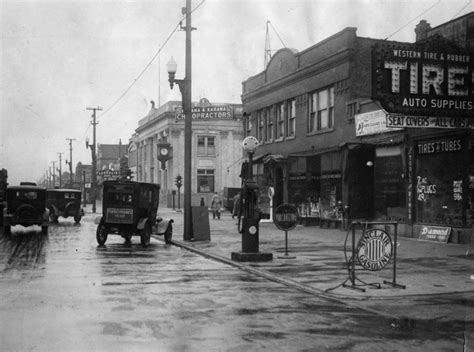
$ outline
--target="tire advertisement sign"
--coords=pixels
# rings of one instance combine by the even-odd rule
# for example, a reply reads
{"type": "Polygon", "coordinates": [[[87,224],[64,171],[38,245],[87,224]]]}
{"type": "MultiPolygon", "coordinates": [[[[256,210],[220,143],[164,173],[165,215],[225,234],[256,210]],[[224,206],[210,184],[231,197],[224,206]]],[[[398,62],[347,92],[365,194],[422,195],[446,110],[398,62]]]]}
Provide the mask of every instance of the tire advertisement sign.
{"type": "Polygon", "coordinates": [[[390,114],[401,114],[400,119],[387,120],[387,127],[438,127],[464,125],[468,124],[465,118],[471,120],[474,115],[473,63],[474,55],[455,46],[450,41],[434,38],[425,42],[412,44],[390,43],[382,43],[374,47],[372,64],[373,70],[372,74],[373,84],[372,98],[379,101],[384,109],[390,114]],[[432,117],[445,117],[447,120],[437,120],[432,117]]]}
{"type": "Polygon", "coordinates": [[[452,228],[450,227],[428,226],[422,226],[419,236],[419,240],[442,242],[447,243],[449,239],[451,232],[452,228]]]}

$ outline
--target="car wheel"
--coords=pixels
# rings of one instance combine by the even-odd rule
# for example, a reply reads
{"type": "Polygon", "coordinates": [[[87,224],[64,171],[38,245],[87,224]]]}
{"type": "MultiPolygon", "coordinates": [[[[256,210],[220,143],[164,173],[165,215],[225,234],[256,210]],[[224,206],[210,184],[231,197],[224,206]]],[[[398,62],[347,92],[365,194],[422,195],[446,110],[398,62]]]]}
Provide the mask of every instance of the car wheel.
{"type": "Polygon", "coordinates": [[[81,215],[75,215],[74,218],[76,224],[80,223],[81,217],[82,219],[81,215]]]}
{"type": "Polygon", "coordinates": [[[149,224],[146,224],[143,230],[141,230],[141,243],[144,248],[146,248],[149,246],[150,242],[151,232],[151,228],[149,224]]]}
{"type": "Polygon", "coordinates": [[[99,245],[102,246],[104,245],[107,239],[107,231],[106,227],[102,224],[99,224],[96,233],[96,238],[99,245]]]}
{"type": "Polygon", "coordinates": [[[48,226],[41,226],[41,230],[42,234],[47,235],[48,233],[48,226]]]}
{"type": "Polygon", "coordinates": [[[170,244],[172,239],[173,230],[172,228],[172,224],[170,223],[167,228],[166,232],[164,234],[165,243],[168,244],[170,244]]]}

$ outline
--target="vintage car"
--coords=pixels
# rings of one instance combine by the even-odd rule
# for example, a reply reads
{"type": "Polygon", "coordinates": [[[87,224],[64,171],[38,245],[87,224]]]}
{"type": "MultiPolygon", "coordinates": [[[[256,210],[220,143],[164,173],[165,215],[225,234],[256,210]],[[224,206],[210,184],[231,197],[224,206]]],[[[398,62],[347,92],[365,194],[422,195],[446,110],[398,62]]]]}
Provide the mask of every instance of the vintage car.
{"type": "Polygon", "coordinates": [[[57,188],[53,189],[48,189],[46,193],[46,205],[50,212],[50,221],[56,223],[60,216],[66,218],[70,216],[74,218],[75,223],[79,223],[81,219],[84,214],[84,212],[81,206],[81,191],[76,189],[68,189],[57,188]]]}
{"type": "Polygon", "coordinates": [[[37,186],[33,183],[22,182],[19,186],[11,186],[7,187],[6,196],[6,206],[3,211],[3,225],[5,234],[11,234],[11,226],[20,225],[27,227],[34,225],[39,225],[43,234],[47,234],[49,221],[49,211],[46,205],[46,188],[37,186]]]}
{"type": "Polygon", "coordinates": [[[104,181],[103,186],[102,217],[96,219],[97,226],[96,237],[97,241],[100,246],[104,245],[109,234],[117,234],[123,237],[127,242],[131,241],[132,236],[140,236],[142,246],[146,247],[149,245],[152,232],[163,235],[166,243],[170,243],[172,236],[172,227],[173,219],[165,220],[157,216],[160,186],[156,184],[122,180],[115,181],[104,181]]]}

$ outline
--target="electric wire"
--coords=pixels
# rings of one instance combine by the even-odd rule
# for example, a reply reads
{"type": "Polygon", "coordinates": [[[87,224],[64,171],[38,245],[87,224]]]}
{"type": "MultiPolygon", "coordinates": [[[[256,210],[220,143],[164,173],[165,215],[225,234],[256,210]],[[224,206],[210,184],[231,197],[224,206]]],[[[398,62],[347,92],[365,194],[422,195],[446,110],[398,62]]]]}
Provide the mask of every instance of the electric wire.
{"type": "Polygon", "coordinates": [[[471,0],[467,2],[466,5],[465,5],[450,19],[452,20],[458,16],[468,5],[472,3],[472,0],[471,0]]]}
{"type": "Polygon", "coordinates": [[[385,40],[387,40],[399,32],[417,19],[425,14],[440,3],[441,1],[442,0],[438,0],[437,2],[427,9],[422,12],[422,13],[411,20],[401,27],[396,31],[384,39],[385,40]]]}
{"type": "MultiPolygon", "coordinates": [[[[144,74],[158,56],[176,31],[181,28],[182,21],[186,19],[186,15],[183,15],[182,19],[180,20],[154,55],[144,68],[128,87],[108,108],[104,110],[105,111],[96,117],[98,118],[102,117],[105,115],[119,103],[144,74]]],[[[205,1],[206,0],[202,0],[195,8],[191,10],[191,14],[195,11],[201,6],[202,6],[205,1]]]]}

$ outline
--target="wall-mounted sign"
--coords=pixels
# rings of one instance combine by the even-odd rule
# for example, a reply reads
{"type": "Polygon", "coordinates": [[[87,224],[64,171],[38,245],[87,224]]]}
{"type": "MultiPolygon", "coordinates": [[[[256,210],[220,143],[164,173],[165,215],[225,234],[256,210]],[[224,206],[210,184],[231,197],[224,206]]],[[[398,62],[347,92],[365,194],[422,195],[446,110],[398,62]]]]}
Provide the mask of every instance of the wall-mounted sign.
{"type": "Polygon", "coordinates": [[[390,113],[399,113],[412,116],[431,116],[470,117],[474,116],[473,62],[474,55],[462,51],[448,41],[437,37],[422,43],[409,44],[391,43],[385,43],[375,46],[373,50],[372,96],[374,100],[378,100],[386,111],[390,113]]]}
{"type": "Polygon", "coordinates": [[[447,243],[451,232],[451,227],[426,226],[422,226],[419,236],[419,240],[423,240],[447,243]]]}
{"type": "Polygon", "coordinates": [[[356,136],[361,136],[382,133],[386,132],[390,132],[400,128],[387,128],[387,116],[385,111],[381,110],[377,110],[375,111],[369,112],[355,115],[356,136]]]}
{"type": "MultiPolygon", "coordinates": [[[[225,120],[234,119],[234,114],[232,106],[207,106],[205,107],[193,107],[191,113],[193,120],[216,120],[216,119],[220,120],[225,119],[225,120]]],[[[184,114],[181,106],[175,108],[175,115],[176,121],[184,120],[184,114]]]]}
{"type": "Polygon", "coordinates": [[[417,144],[417,148],[416,150],[418,155],[431,154],[450,152],[457,152],[462,150],[462,140],[459,138],[448,138],[444,139],[425,141],[419,141],[417,144]]]}
{"type": "Polygon", "coordinates": [[[474,119],[467,118],[451,117],[410,116],[405,115],[393,114],[388,114],[387,116],[386,127],[389,129],[406,127],[413,128],[461,128],[474,129],[474,119]]]}

